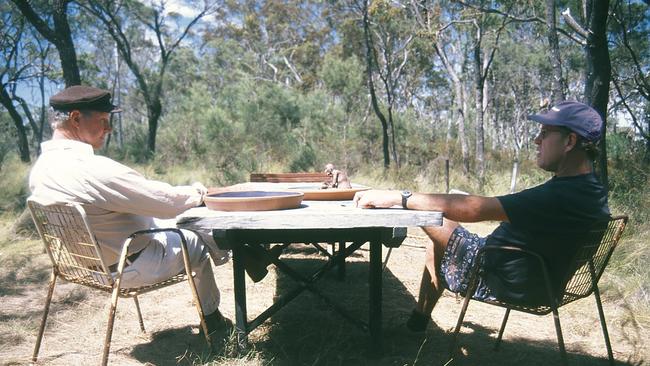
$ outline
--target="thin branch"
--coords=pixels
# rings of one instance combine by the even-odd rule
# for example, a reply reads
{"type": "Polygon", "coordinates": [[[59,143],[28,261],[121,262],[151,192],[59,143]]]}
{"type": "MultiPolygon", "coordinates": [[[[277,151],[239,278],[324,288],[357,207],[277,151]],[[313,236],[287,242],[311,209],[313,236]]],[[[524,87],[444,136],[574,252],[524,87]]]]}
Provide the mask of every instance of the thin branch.
{"type": "Polygon", "coordinates": [[[58,45],[58,38],[56,32],[49,27],[46,21],[43,20],[34,10],[31,5],[31,1],[23,0],[11,0],[21,11],[21,12],[36,29],[46,38],[51,42],[58,45]]]}
{"type": "Polygon", "coordinates": [[[623,94],[616,78],[612,78],[612,81],[618,94],[621,99],[621,102],[631,117],[633,125],[634,125],[645,140],[650,140],[650,131],[647,133],[643,130],[631,108],[628,104],[626,99],[623,94]]]}
{"type": "Polygon", "coordinates": [[[517,17],[512,15],[507,12],[503,12],[497,9],[491,8],[487,8],[470,4],[464,1],[460,0],[455,0],[453,1],[464,6],[465,7],[489,14],[496,14],[507,18],[514,22],[544,22],[543,19],[536,16],[532,16],[523,18],[517,17]]]}
{"type": "Polygon", "coordinates": [[[589,33],[590,31],[584,29],[572,16],[570,12],[570,8],[568,8],[560,14],[562,15],[562,16],[565,21],[572,29],[585,38],[585,39],[589,37],[589,33]]]}
{"type": "Polygon", "coordinates": [[[650,91],[650,85],[646,79],[644,75],[643,69],[638,59],[636,52],[632,48],[627,37],[627,28],[625,24],[615,13],[611,15],[620,26],[622,30],[621,32],[623,44],[632,59],[638,77],[634,77],[638,85],[643,87],[645,90],[650,91]]]}
{"type": "MultiPolygon", "coordinates": [[[[513,16],[507,12],[503,12],[499,10],[491,8],[485,8],[473,5],[461,0],[455,0],[455,2],[464,6],[468,8],[481,11],[487,13],[492,14],[496,14],[500,16],[506,17],[514,22],[533,22],[537,23],[546,24],[545,20],[541,18],[536,16],[524,17],[519,17],[513,16]]],[[[585,40],[576,38],[570,33],[561,28],[556,28],[556,31],[574,42],[584,46],[586,44],[585,40]]]]}

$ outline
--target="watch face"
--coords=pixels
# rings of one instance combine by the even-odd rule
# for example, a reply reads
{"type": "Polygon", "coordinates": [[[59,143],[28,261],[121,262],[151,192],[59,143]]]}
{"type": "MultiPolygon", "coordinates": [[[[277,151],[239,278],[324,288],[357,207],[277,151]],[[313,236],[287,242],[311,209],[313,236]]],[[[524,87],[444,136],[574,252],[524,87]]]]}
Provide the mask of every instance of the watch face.
{"type": "Polygon", "coordinates": [[[412,194],[410,191],[404,190],[406,191],[401,191],[402,201],[402,207],[405,209],[407,209],[407,204],[408,198],[412,196],[412,194]]]}

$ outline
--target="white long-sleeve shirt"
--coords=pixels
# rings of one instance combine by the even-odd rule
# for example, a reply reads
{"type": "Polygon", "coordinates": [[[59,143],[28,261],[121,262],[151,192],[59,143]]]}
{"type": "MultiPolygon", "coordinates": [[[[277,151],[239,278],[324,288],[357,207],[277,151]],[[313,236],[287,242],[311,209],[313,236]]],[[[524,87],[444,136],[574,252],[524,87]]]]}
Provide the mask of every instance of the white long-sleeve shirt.
{"type": "MultiPolygon", "coordinates": [[[[30,174],[29,185],[32,194],[30,198],[42,204],[75,202],[83,204],[90,224],[102,249],[102,254],[108,264],[117,263],[124,240],[134,231],[158,227],[154,218],[173,218],[187,209],[197,206],[201,201],[201,194],[194,186],[173,186],[163,182],[148,179],[132,169],[106,157],[95,155],[91,146],[75,140],[57,139],[42,143],[42,153],[35,164],[30,174]]],[[[132,243],[129,252],[135,252],[144,248],[149,241],[143,239],[132,243]]]]}

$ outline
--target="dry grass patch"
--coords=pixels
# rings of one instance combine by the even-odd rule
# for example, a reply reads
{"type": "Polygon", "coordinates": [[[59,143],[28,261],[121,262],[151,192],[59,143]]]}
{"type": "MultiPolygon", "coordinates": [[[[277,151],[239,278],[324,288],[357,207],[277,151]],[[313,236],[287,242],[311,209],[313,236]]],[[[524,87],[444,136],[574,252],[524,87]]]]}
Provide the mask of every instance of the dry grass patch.
{"type": "MultiPolygon", "coordinates": [[[[412,230],[403,247],[393,250],[383,278],[383,358],[375,359],[368,356],[367,333],[344,320],[318,297],[305,291],[250,335],[250,348],[245,352],[237,353],[234,340],[230,339],[216,353],[210,353],[198,331],[198,322],[188,286],[182,283],[142,297],[141,303],[147,334],[140,333],[133,301],[120,298],[109,362],[116,365],[443,365],[452,330],[461,307],[460,300],[451,294],[445,293],[433,315],[434,324],[422,335],[411,334],[403,325],[416,300],[426,240],[420,230],[412,230]]],[[[507,327],[501,352],[492,352],[492,345],[503,314],[503,309],[471,302],[460,340],[464,355],[454,361],[454,365],[555,365],[559,359],[552,318],[513,313],[507,327]]],[[[31,354],[44,301],[49,263],[45,255],[29,244],[24,246],[30,260],[19,259],[23,255],[12,249],[11,261],[2,256],[2,306],[0,317],[0,364],[26,364],[31,354]],[[19,291],[11,282],[21,283],[19,291]]],[[[108,298],[104,294],[64,284],[57,287],[41,351],[40,365],[81,365],[98,363],[101,352],[108,310],[108,298]]],[[[560,312],[571,365],[606,365],[607,360],[593,299],[587,299],[563,308],[560,312]]],[[[320,290],[360,318],[368,318],[367,249],[363,247],[348,261],[346,278],[340,282],[334,272],[324,276],[317,286],[320,290]]],[[[649,358],[643,340],[648,339],[648,329],[628,322],[624,304],[607,294],[605,309],[616,359],[621,363],[640,364],[649,358]]],[[[289,277],[271,270],[266,278],[257,284],[247,279],[248,312],[250,317],[256,316],[296,284],[289,277]]],[[[222,303],[220,307],[226,316],[234,319],[234,298],[232,284],[232,264],[228,263],[214,269],[221,291],[222,303]]],[[[292,268],[306,274],[313,271],[325,259],[308,248],[290,251],[282,256],[292,268]]],[[[478,232],[491,231],[491,225],[472,225],[472,229],[478,232]]]]}

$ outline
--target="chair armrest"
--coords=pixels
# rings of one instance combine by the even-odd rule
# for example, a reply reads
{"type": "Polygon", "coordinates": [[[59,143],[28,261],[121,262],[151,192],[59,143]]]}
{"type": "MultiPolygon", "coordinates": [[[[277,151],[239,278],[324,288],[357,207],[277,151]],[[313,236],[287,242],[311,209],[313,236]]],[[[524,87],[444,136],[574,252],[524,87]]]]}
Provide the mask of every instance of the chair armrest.
{"type": "Polygon", "coordinates": [[[123,245],[122,250],[118,264],[117,272],[121,274],[124,268],[126,259],[128,256],[128,250],[132,242],[136,237],[148,234],[163,232],[174,232],[180,237],[184,253],[188,252],[187,251],[187,242],[185,237],[181,230],[177,228],[156,228],[150,229],[140,230],[132,233],[126,240],[123,245]]]}

